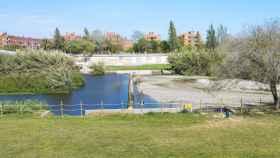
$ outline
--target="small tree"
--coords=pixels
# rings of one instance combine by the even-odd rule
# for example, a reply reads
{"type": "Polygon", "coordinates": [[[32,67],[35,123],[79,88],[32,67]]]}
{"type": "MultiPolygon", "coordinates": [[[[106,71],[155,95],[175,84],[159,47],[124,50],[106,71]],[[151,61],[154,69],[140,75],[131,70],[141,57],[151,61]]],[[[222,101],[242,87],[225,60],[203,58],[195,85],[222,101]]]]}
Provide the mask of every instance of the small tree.
{"type": "Polygon", "coordinates": [[[238,53],[233,53],[227,57],[222,68],[222,75],[229,77],[236,77],[244,79],[248,79],[266,83],[270,85],[270,89],[274,99],[274,104],[276,109],[279,109],[279,98],[276,84],[277,85],[280,80],[280,30],[280,20],[273,20],[263,25],[256,26],[249,30],[248,29],[249,34],[245,37],[238,39],[239,43],[235,44],[235,52],[238,53]]]}
{"type": "Polygon", "coordinates": [[[83,38],[86,40],[91,40],[91,36],[87,28],[84,28],[84,34],[83,38]]]}
{"type": "Polygon", "coordinates": [[[60,50],[64,49],[64,39],[61,35],[60,31],[57,27],[55,30],[54,37],[54,48],[58,50],[60,50]]]}
{"type": "Polygon", "coordinates": [[[223,26],[225,25],[220,25],[217,29],[217,40],[218,44],[220,44],[224,42],[228,36],[228,32],[227,27],[223,26]]]}
{"type": "Polygon", "coordinates": [[[171,21],[170,20],[169,33],[169,42],[170,50],[173,51],[177,51],[175,50],[179,49],[180,45],[179,39],[178,39],[176,31],[176,28],[173,22],[171,21]]]}
{"type": "Polygon", "coordinates": [[[207,31],[206,46],[206,48],[211,49],[209,50],[214,50],[217,46],[218,44],[216,36],[216,32],[212,24],[211,24],[208,30],[207,31]]]}

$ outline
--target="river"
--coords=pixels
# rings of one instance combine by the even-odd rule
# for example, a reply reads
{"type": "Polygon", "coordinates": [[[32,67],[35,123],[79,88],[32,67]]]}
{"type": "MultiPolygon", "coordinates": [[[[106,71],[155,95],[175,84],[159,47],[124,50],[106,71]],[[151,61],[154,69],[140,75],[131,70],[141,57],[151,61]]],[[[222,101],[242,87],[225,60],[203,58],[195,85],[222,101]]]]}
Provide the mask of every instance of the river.
{"type": "MultiPolygon", "coordinates": [[[[85,81],[85,86],[73,91],[68,94],[46,94],[24,95],[6,95],[0,96],[0,101],[15,101],[34,100],[42,102],[48,104],[52,111],[56,114],[60,114],[60,104],[63,103],[64,107],[64,113],[71,115],[78,115],[81,113],[80,106],[81,102],[84,110],[88,110],[95,109],[116,109],[127,108],[128,96],[128,87],[129,75],[125,74],[106,74],[108,75],[100,76],[84,75],[85,81]]],[[[156,103],[153,99],[145,95],[141,96],[135,89],[135,97],[134,101],[136,104],[143,100],[147,103],[156,103]]]]}

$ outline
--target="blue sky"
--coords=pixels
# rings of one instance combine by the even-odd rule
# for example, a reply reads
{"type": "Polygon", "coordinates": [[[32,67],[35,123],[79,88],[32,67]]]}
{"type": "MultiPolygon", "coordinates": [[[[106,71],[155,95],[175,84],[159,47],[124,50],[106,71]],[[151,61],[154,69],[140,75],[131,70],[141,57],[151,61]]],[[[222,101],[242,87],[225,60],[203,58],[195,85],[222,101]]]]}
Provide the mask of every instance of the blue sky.
{"type": "Polygon", "coordinates": [[[7,32],[11,34],[39,37],[48,37],[52,36],[55,27],[59,27],[62,32],[76,32],[80,34],[85,26],[90,30],[99,29],[103,31],[114,31],[126,36],[130,37],[134,30],[139,30],[143,32],[147,32],[151,31],[160,33],[164,39],[167,37],[168,22],[171,20],[175,21],[178,33],[191,30],[196,30],[200,31],[204,34],[209,25],[213,23],[214,25],[223,24],[228,27],[230,33],[235,34],[241,31],[244,26],[254,24],[259,24],[266,20],[280,16],[280,0],[0,0],[0,32],[7,32]]]}

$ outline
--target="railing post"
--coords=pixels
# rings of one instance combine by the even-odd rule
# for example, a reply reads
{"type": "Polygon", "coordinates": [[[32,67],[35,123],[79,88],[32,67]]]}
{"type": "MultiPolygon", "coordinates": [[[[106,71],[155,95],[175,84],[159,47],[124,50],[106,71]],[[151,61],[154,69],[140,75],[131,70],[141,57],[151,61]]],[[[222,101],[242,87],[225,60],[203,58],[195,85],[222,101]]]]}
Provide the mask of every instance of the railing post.
{"type": "Polygon", "coordinates": [[[20,115],[22,118],[23,114],[23,111],[24,105],[23,105],[21,106],[20,107],[20,115]]]}
{"type": "Polygon", "coordinates": [[[104,105],[103,106],[104,103],[102,99],[100,104],[101,108],[101,112],[103,113],[104,105]]]}
{"type": "Polygon", "coordinates": [[[240,112],[243,113],[243,100],[241,96],[240,102],[241,106],[240,107],[240,112]]]}
{"type": "Polygon", "coordinates": [[[4,103],[2,101],[1,106],[1,118],[3,118],[4,112],[4,107],[3,109],[4,105],[3,106],[4,103]]]}
{"type": "Polygon", "coordinates": [[[80,114],[82,118],[84,117],[83,112],[83,104],[81,100],[80,103],[80,114]]]}
{"type": "Polygon", "coordinates": [[[60,108],[61,118],[65,117],[64,116],[64,105],[62,99],[60,103],[60,108]]]}
{"type": "Polygon", "coordinates": [[[121,112],[125,111],[124,110],[124,103],[122,99],[121,101],[121,112]]]}
{"type": "Polygon", "coordinates": [[[145,101],[141,100],[141,106],[140,104],[141,108],[141,113],[144,114],[143,108],[144,106],[144,102],[145,101]]]}
{"type": "Polygon", "coordinates": [[[200,111],[201,113],[202,111],[202,102],[201,98],[199,103],[200,111]]]}

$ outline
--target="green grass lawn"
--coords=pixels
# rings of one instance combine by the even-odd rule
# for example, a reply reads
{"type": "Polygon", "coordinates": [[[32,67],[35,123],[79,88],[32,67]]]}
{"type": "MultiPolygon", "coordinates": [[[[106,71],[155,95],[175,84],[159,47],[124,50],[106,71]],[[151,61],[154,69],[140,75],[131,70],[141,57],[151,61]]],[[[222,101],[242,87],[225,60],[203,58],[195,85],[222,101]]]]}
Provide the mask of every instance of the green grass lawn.
{"type": "Polygon", "coordinates": [[[254,117],[235,117],[231,119],[216,119],[196,114],[148,114],[143,116],[137,115],[99,116],[84,119],[78,118],[40,118],[17,118],[13,117],[0,119],[0,157],[7,158],[88,158],[114,158],[118,157],[123,158],[142,158],[146,157],[157,158],[177,157],[192,158],[272,158],[278,158],[280,154],[280,117],[271,115],[254,117]]]}
{"type": "Polygon", "coordinates": [[[122,70],[164,70],[170,68],[170,65],[168,64],[145,64],[147,65],[135,66],[110,66],[106,67],[109,68],[107,69],[111,71],[122,70]]]}

